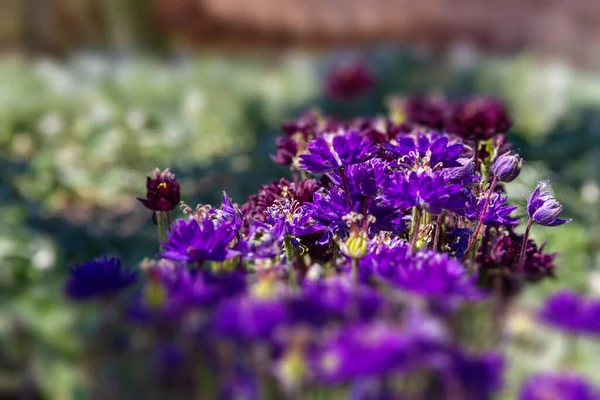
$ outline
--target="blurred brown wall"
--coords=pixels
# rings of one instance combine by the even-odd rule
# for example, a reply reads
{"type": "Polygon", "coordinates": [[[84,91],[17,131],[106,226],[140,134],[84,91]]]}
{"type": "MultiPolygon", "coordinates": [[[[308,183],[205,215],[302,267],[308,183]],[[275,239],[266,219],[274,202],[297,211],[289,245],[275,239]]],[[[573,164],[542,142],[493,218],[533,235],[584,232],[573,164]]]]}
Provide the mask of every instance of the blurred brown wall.
{"type": "MultiPolygon", "coordinates": [[[[3,47],[66,55],[71,49],[80,47],[110,49],[163,48],[168,39],[183,38],[187,44],[215,47],[257,47],[282,48],[299,46],[320,47],[369,44],[382,42],[423,43],[442,46],[465,39],[485,49],[514,52],[526,49],[549,55],[558,55],[587,66],[600,66],[600,0],[417,0],[219,0],[2,0],[0,4],[0,43],[3,47]]],[[[180,44],[181,40],[170,41],[180,44]]]]}

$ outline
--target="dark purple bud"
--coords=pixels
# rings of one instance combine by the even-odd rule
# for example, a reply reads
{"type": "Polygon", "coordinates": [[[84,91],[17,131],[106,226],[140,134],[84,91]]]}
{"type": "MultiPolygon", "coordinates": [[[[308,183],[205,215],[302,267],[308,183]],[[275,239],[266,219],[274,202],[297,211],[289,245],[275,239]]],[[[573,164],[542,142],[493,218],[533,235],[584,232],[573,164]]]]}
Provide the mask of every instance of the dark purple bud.
{"type": "Polygon", "coordinates": [[[547,187],[541,184],[536,187],[528,202],[527,209],[529,217],[535,223],[546,226],[557,226],[572,221],[558,218],[562,211],[562,206],[548,191],[547,187]]]}
{"type": "Polygon", "coordinates": [[[512,127],[512,122],[509,117],[503,104],[496,99],[490,98],[474,98],[461,103],[455,108],[449,121],[446,126],[447,131],[467,139],[476,140],[487,140],[498,134],[506,133],[512,127]]]}
{"type": "Polygon", "coordinates": [[[139,201],[147,208],[152,211],[168,211],[172,210],[180,204],[180,186],[175,175],[170,172],[168,168],[161,172],[157,167],[147,178],[146,189],[147,187],[147,192],[146,199],[138,198],[139,201]]]}
{"type": "Polygon", "coordinates": [[[523,162],[521,157],[516,154],[511,152],[507,152],[499,156],[492,165],[491,170],[494,175],[499,181],[507,183],[512,181],[518,177],[523,162]]]}
{"type": "Polygon", "coordinates": [[[326,79],[325,88],[327,96],[335,100],[350,100],[359,97],[368,91],[373,85],[374,79],[371,73],[364,64],[357,62],[351,64],[338,66],[332,69],[326,79]]]}

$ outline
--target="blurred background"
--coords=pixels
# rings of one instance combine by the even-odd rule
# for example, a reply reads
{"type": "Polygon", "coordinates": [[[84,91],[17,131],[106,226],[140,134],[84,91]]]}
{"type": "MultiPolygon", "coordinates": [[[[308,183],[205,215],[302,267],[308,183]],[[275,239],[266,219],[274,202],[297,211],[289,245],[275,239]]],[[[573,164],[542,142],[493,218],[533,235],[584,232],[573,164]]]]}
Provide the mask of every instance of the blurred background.
{"type": "MultiPolygon", "coordinates": [[[[548,240],[548,250],[561,252],[559,278],[527,293],[522,308],[534,307],[547,293],[564,286],[600,295],[600,101],[600,5],[587,0],[512,0],[501,2],[474,0],[254,0],[251,6],[240,0],[6,0],[0,2],[0,345],[0,398],[84,398],[86,376],[79,371],[78,316],[63,299],[61,284],[70,265],[102,255],[116,255],[132,265],[156,252],[156,237],[150,214],[134,198],[145,194],[145,176],[153,167],[170,168],[179,176],[186,203],[218,203],[223,189],[239,204],[262,184],[290,173],[270,160],[281,123],[313,107],[344,118],[355,113],[371,116],[387,113],[390,95],[443,94],[450,98],[489,93],[505,100],[516,122],[509,138],[527,162],[517,183],[508,186],[513,203],[522,206],[538,180],[549,179],[573,222],[558,229],[533,229],[537,241],[548,240]],[[325,98],[322,81],[333,64],[360,59],[375,74],[375,88],[351,105],[325,98]]],[[[517,312],[511,327],[523,344],[514,351],[519,367],[509,372],[511,379],[558,360],[556,338],[517,312]]],[[[581,370],[600,382],[598,347],[584,342],[580,357],[581,370]]]]}

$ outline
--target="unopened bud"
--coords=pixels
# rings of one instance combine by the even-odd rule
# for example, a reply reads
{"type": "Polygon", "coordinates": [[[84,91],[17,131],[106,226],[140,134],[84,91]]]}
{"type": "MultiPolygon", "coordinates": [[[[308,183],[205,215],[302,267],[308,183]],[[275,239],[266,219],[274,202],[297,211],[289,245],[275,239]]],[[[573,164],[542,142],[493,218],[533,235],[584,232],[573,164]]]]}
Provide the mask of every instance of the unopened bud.
{"type": "Polygon", "coordinates": [[[520,172],[522,165],[523,161],[521,157],[516,154],[511,152],[507,152],[498,157],[492,165],[491,169],[494,175],[499,181],[507,183],[512,181],[517,178],[520,172]]]}

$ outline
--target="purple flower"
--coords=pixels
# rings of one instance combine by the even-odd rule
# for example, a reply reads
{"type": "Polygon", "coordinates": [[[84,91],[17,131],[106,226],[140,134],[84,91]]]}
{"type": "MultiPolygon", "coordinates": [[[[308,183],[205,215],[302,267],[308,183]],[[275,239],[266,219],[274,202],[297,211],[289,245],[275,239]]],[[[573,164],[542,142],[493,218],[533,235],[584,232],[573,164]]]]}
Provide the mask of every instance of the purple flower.
{"type": "Polygon", "coordinates": [[[523,162],[521,157],[519,155],[512,152],[508,152],[499,156],[493,163],[491,167],[491,170],[493,174],[499,181],[507,183],[511,182],[518,177],[523,162]]]}
{"type": "Polygon", "coordinates": [[[105,257],[83,263],[70,268],[68,277],[65,286],[65,291],[68,297],[75,300],[85,300],[113,295],[134,284],[138,275],[137,271],[124,267],[119,259],[105,257]]]}
{"type": "Polygon", "coordinates": [[[408,173],[400,172],[396,172],[389,178],[385,182],[383,186],[383,193],[381,197],[384,205],[399,208],[407,209],[415,206],[432,214],[437,215],[441,213],[443,209],[457,211],[466,207],[466,198],[460,185],[454,184],[447,184],[442,174],[438,172],[432,174],[413,172],[408,173]]]}
{"type": "Polygon", "coordinates": [[[147,187],[147,199],[137,198],[147,209],[154,211],[168,211],[172,210],[180,204],[180,186],[174,174],[173,174],[167,169],[161,172],[157,167],[147,178],[146,189],[147,187]]]}
{"type": "Polygon", "coordinates": [[[351,100],[360,96],[367,92],[374,85],[374,79],[371,73],[363,63],[357,62],[335,66],[329,73],[326,79],[325,90],[328,97],[335,100],[351,100]]]}
{"type": "Polygon", "coordinates": [[[475,161],[471,158],[460,158],[456,160],[460,165],[459,167],[447,168],[442,171],[444,177],[448,183],[452,183],[459,184],[465,187],[470,187],[474,183],[480,180],[480,178],[475,172],[475,161]]]}
{"type": "Polygon", "coordinates": [[[403,109],[406,115],[407,120],[412,123],[436,130],[443,130],[449,111],[451,111],[448,103],[443,97],[433,96],[426,97],[420,96],[414,96],[403,101],[403,109]]]}
{"type": "Polygon", "coordinates": [[[600,391],[581,377],[570,373],[541,373],[530,377],[525,380],[521,387],[519,395],[519,400],[545,400],[549,399],[572,400],[600,400],[600,391]]]}
{"type": "Polygon", "coordinates": [[[280,165],[291,165],[299,150],[298,142],[291,137],[283,136],[277,138],[275,143],[276,147],[276,155],[271,155],[271,159],[276,163],[280,165]]]}
{"type": "Polygon", "coordinates": [[[215,313],[212,329],[214,334],[225,337],[229,337],[241,341],[251,341],[256,340],[269,341],[275,332],[276,328],[286,323],[289,319],[284,302],[278,299],[266,298],[255,298],[248,296],[234,298],[221,303],[215,313]]]}
{"type": "Polygon", "coordinates": [[[340,331],[334,336],[321,345],[310,357],[311,369],[318,380],[328,384],[334,384],[362,378],[373,377],[402,371],[408,369],[414,360],[414,350],[412,338],[399,329],[382,323],[368,325],[352,325],[340,331]]]}
{"type": "Polygon", "coordinates": [[[306,202],[312,201],[314,193],[318,191],[321,187],[320,183],[313,179],[304,180],[297,183],[291,183],[282,177],[279,181],[273,181],[269,184],[260,186],[258,193],[249,196],[247,202],[240,207],[242,214],[245,218],[245,223],[242,227],[243,234],[248,232],[248,221],[251,219],[264,222],[266,218],[266,212],[268,208],[274,205],[276,201],[284,197],[290,198],[302,205],[306,202]]]}
{"type": "Polygon", "coordinates": [[[145,321],[152,317],[163,318],[176,318],[193,309],[211,310],[223,300],[237,296],[246,290],[246,278],[244,274],[237,272],[230,272],[217,274],[204,270],[190,270],[181,264],[174,268],[168,269],[156,269],[149,271],[149,278],[144,291],[131,305],[130,312],[132,317],[139,321],[145,321]]]}
{"type": "Polygon", "coordinates": [[[307,204],[302,205],[297,201],[287,198],[277,201],[265,211],[267,223],[272,226],[277,226],[283,220],[284,236],[291,236],[296,237],[313,234],[325,231],[325,226],[318,222],[315,217],[313,209],[307,204]]]}
{"type": "Polygon", "coordinates": [[[498,100],[491,98],[474,98],[463,102],[455,107],[445,129],[450,133],[455,134],[465,139],[483,141],[489,139],[498,134],[504,134],[511,128],[512,122],[507,114],[504,105],[498,100]]]}
{"type": "MultiPolygon", "coordinates": [[[[387,172],[385,163],[379,159],[375,158],[362,163],[351,165],[344,169],[345,174],[347,179],[348,187],[351,196],[357,196],[372,197],[377,194],[387,172]]],[[[344,186],[339,171],[335,170],[327,174],[333,184],[340,188],[344,186]]]]}
{"type": "Polygon", "coordinates": [[[539,184],[534,191],[528,201],[527,210],[530,220],[538,224],[546,226],[558,226],[571,221],[571,219],[566,220],[558,218],[562,211],[562,205],[550,194],[547,186],[543,184],[539,184]]]}
{"type": "Polygon", "coordinates": [[[455,351],[451,357],[451,365],[449,369],[452,375],[450,388],[456,390],[460,393],[460,398],[474,400],[488,400],[493,398],[496,393],[502,389],[503,385],[504,360],[500,354],[496,353],[470,354],[459,351],[455,351]]]}
{"type": "Polygon", "coordinates": [[[391,143],[385,145],[384,149],[399,158],[392,163],[392,166],[416,171],[429,170],[437,170],[463,166],[458,161],[463,151],[463,144],[457,142],[450,144],[448,136],[435,133],[427,134],[420,132],[416,136],[410,135],[404,135],[397,138],[391,143]]]}
{"type": "Polygon", "coordinates": [[[158,256],[177,261],[182,261],[190,263],[202,262],[206,260],[215,261],[221,261],[238,255],[238,252],[228,248],[236,233],[235,229],[230,223],[223,223],[218,226],[209,218],[203,218],[200,220],[193,219],[187,220],[181,219],[175,222],[172,227],[172,231],[169,236],[168,241],[163,243],[164,249],[158,256]]]}
{"type": "Polygon", "coordinates": [[[539,313],[540,319],[550,325],[568,332],[573,333],[596,335],[600,335],[600,300],[596,299],[587,299],[573,292],[567,290],[558,292],[547,299],[539,313]]]}
{"type": "Polygon", "coordinates": [[[215,222],[219,225],[224,223],[231,224],[232,228],[237,231],[241,228],[243,221],[243,215],[241,211],[237,206],[232,203],[226,192],[223,192],[222,197],[222,203],[220,209],[213,210],[216,215],[215,222]]]}
{"type": "Polygon", "coordinates": [[[447,254],[430,251],[420,251],[415,254],[400,258],[386,264],[380,264],[375,271],[377,275],[385,281],[403,290],[429,299],[449,301],[453,299],[477,300],[483,295],[475,286],[474,277],[470,277],[463,266],[457,261],[451,258],[447,254]]]}
{"type": "Polygon", "coordinates": [[[472,234],[472,230],[468,228],[457,228],[446,231],[445,244],[448,254],[459,260],[462,260],[464,256],[468,246],[468,244],[472,234]]]}
{"type": "MultiPolygon", "coordinates": [[[[518,225],[519,221],[515,218],[509,216],[511,213],[519,207],[506,205],[508,198],[502,196],[500,192],[495,192],[489,197],[488,207],[484,216],[483,217],[483,224],[487,226],[492,225],[518,225]]],[[[479,220],[484,209],[488,193],[484,191],[478,199],[473,196],[470,199],[469,206],[467,210],[467,217],[473,221],[479,220]]]]}
{"type": "Polygon", "coordinates": [[[285,230],[285,219],[280,219],[273,225],[254,220],[250,224],[249,232],[246,239],[239,242],[234,246],[234,249],[240,251],[243,257],[249,259],[263,259],[276,257],[282,253],[285,230]]]}
{"type": "Polygon", "coordinates": [[[312,173],[325,173],[343,167],[363,162],[373,157],[377,151],[377,146],[369,139],[364,138],[358,131],[353,130],[340,134],[330,134],[318,137],[309,142],[307,146],[309,153],[300,155],[299,167],[312,173]]]}

